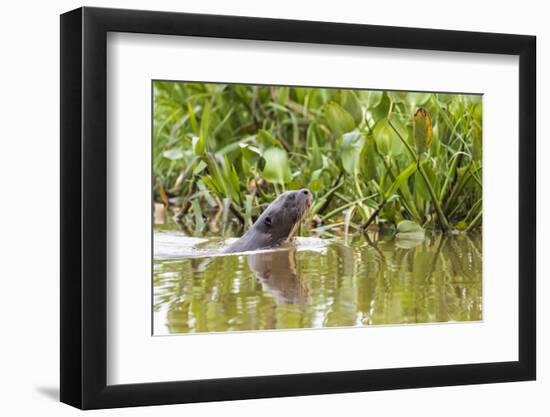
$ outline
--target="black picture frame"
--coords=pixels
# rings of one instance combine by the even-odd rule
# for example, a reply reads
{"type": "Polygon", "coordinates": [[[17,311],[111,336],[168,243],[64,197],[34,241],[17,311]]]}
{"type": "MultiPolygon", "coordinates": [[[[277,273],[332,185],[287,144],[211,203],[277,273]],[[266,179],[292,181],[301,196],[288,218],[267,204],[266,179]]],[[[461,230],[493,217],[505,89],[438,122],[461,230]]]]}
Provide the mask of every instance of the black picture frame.
{"type": "Polygon", "coordinates": [[[61,15],[61,310],[61,401],[79,408],[88,409],[320,394],[532,380],[536,378],[536,94],[536,38],[531,36],[288,20],[146,11],[93,8],[84,7],[61,15]],[[107,386],[107,180],[106,41],[108,32],[120,32],[328,44],[514,55],[519,56],[519,293],[519,361],[437,366],[281,375],[107,386]]]}

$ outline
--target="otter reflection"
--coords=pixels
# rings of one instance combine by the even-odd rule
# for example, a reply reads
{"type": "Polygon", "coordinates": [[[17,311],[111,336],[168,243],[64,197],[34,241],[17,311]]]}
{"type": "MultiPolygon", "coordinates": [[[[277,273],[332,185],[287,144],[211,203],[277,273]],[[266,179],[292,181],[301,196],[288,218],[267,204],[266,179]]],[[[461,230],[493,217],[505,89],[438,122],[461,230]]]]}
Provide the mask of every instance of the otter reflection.
{"type": "Polygon", "coordinates": [[[277,304],[306,304],[309,300],[308,291],[307,287],[302,278],[297,271],[295,258],[296,252],[294,247],[289,249],[263,253],[252,254],[248,256],[248,264],[251,270],[255,273],[263,288],[271,293],[277,304]]]}

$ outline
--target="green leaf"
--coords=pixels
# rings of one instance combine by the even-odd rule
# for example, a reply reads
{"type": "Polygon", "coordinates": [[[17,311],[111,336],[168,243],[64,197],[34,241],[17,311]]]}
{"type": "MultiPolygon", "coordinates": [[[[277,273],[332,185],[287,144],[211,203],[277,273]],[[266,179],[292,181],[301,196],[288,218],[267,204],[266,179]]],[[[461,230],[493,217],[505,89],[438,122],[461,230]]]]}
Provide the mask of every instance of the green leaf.
{"type": "Polygon", "coordinates": [[[438,101],[444,104],[447,104],[451,102],[456,96],[457,95],[452,94],[442,93],[438,93],[437,96],[438,101]]]}
{"type": "Polygon", "coordinates": [[[441,138],[446,132],[446,126],[443,122],[438,122],[433,129],[433,138],[430,153],[437,158],[440,156],[441,148],[441,138]]]}
{"type": "Polygon", "coordinates": [[[361,158],[361,169],[367,180],[371,180],[376,179],[378,174],[377,169],[377,159],[375,143],[374,137],[370,135],[365,138],[365,143],[362,150],[360,158],[361,158]]]}
{"type": "Polygon", "coordinates": [[[196,231],[198,232],[202,232],[203,231],[205,227],[205,223],[203,219],[203,216],[201,208],[199,202],[199,200],[195,199],[192,201],[192,205],[195,222],[196,231]]]}
{"type": "Polygon", "coordinates": [[[277,97],[276,102],[280,105],[286,105],[289,99],[289,87],[278,87],[277,90],[277,97]]]}
{"type": "Polygon", "coordinates": [[[239,148],[241,152],[241,167],[243,172],[245,176],[250,177],[254,176],[257,163],[261,157],[261,151],[256,147],[246,143],[240,143],[239,148]]]}
{"type": "Polygon", "coordinates": [[[325,118],[328,125],[334,134],[338,137],[342,135],[355,129],[356,125],[353,117],[348,111],[343,108],[338,104],[334,102],[330,102],[324,107],[325,114],[325,118]]]}
{"type": "Polygon", "coordinates": [[[408,103],[410,107],[414,108],[425,105],[428,100],[430,99],[431,95],[431,93],[425,93],[411,92],[406,94],[406,102],[408,103]]]}
{"type": "Polygon", "coordinates": [[[196,155],[200,155],[204,154],[205,150],[205,145],[203,141],[201,141],[199,137],[193,135],[192,139],[192,143],[193,153],[196,155]]]}
{"type": "Polygon", "coordinates": [[[190,101],[188,101],[187,104],[187,108],[189,119],[191,126],[192,129],[195,135],[199,135],[199,130],[198,125],[196,119],[195,111],[190,101]]]}
{"type": "Polygon", "coordinates": [[[375,104],[368,104],[368,110],[374,122],[376,123],[382,119],[386,118],[388,115],[390,104],[390,100],[387,95],[382,92],[369,92],[369,103],[371,96],[379,98],[379,101],[375,104]]]}
{"type": "Polygon", "coordinates": [[[259,142],[268,146],[276,146],[281,148],[283,147],[280,141],[273,136],[269,131],[262,129],[261,128],[258,132],[257,139],[258,137],[259,142]]]}
{"type": "Polygon", "coordinates": [[[472,122],[472,156],[475,161],[481,161],[482,157],[482,106],[481,102],[475,105],[473,113],[474,116],[472,122]]]}
{"type": "Polygon", "coordinates": [[[365,141],[364,136],[357,130],[344,134],[342,138],[342,142],[340,148],[340,154],[343,166],[347,173],[351,175],[356,175],[359,173],[361,152],[365,141]]]}
{"type": "Polygon", "coordinates": [[[210,154],[206,154],[205,160],[207,164],[211,180],[209,181],[206,176],[201,177],[204,183],[216,193],[221,195],[223,197],[229,197],[234,201],[240,203],[241,197],[238,174],[237,176],[235,168],[231,163],[226,156],[224,159],[222,166],[216,157],[210,154]]]}
{"type": "Polygon", "coordinates": [[[200,178],[207,187],[215,194],[219,194],[221,193],[221,189],[216,183],[213,178],[214,177],[206,176],[201,176],[200,178]]]}
{"type": "Polygon", "coordinates": [[[423,228],[415,222],[408,220],[402,220],[397,226],[397,232],[396,236],[398,239],[417,240],[424,240],[425,236],[425,232],[423,228]]]}
{"type": "Polygon", "coordinates": [[[241,199],[240,188],[240,184],[239,177],[236,171],[235,167],[229,160],[227,156],[225,156],[226,177],[231,189],[231,196],[234,201],[240,201],[241,199]]]}
{"type": "Polygon", "coordinates": [[[197,141],[193,143],[194,150],[196,155],[200,155],[204,154],[206,146],[206,142],[208,137],[210,125],[211,107],[209,102],[207,101],[202,110],[201,116],[200,131],[199,137],[197,141]]]}
{"type": "Polygon", "coordinates": [[[319,145],[317,131],[317,126],[315,122],[312,122],[309,126],[307,130],[306,137],[306,145],[309,152],[308,152],[311,157],[311,169],[319,169],[322,165],[322,153],[319,145]]]}
{"type": "Polygon", "coordinates": [[[175,149],[171,149],[163,151],[162,156],[167,159],[172,160],[177,160],[182,159],[185,155],[184,151],[180,149],[174,148],[175,149]]]}
{"type": "Polygon", "coordinates": [[[197,175],[201,173],[206,167],[207,169],[207,165],[204,161],[200,160],[195,166],[193,170],[193,175],[197,175]]]}
{"type": "Polygon", "coordinates": [[[362,122],[363,118],[363,111],[360,103],[354,91],[350,90],[342,90],[341,95],[341,104],[344,109],[353,117],[356,127],[362,122]]]}
{"type": "Polygon", "coordinates": [[[383,98],[383,91],[368,91],[367,93],[367,97],[366,104],[368,109],[374,108],[380,105],[381,102],[383,98]]]}
{"type": "Polygon", "coordinates": [[[395,103],[407,103],[407,97],[409,93],[402,91],[391,91],[387,93],[391,101],[395,103]]]}
{"type": "MultiPolygon", "coordinates": [[[[386,118],[384,118],[377,123],[373,132],[375,141],[379,151],[384,155],[391,155],[395,156],[401,154],[404,146],[398,136],[389,124],[386,118]]],[[[398,131],[405,137],[407,136],[406,130],[404,129],[402,125],[396,118],[391,121],[398,131]]]]}
{"type": "Polygon", "coordinates": [[[477,105],[477,104],[481,103],[482,99],[482,95],[477,94],[475,95],[465,95],[464,98],[466,102],[477,105]]]}
{"type": "Polygon", "coordinates": [[[262,174],[265,179],[271,182],[281,184],[285,184],[291,181],[291,172],[287,154],[285,150],[277,147],[271,147],[264,152],[263,157],[265,160],[265,165],[262,174]]]}
{"type": "Polygon", "coordinates": [[[417,166],[416,162],[411,164],[397,176],[395,180],[392,184],[384,194],[385,195],[384,199],[387,200],[399,189],[412,174],[416,172],[417,166]]]}

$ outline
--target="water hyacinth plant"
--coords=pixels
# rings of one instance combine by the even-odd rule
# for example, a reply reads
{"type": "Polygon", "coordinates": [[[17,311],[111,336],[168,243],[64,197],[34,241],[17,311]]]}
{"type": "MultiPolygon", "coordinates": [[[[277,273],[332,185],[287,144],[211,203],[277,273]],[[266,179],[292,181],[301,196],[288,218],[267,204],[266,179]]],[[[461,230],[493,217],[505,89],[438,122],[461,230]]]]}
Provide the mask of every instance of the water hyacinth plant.
{"type": "Polygon", "coordinates": [[[267,205],[285,190],[308,188],[315,198],[302,232],[326,236],[389,230],[422,237],[424,230],[447,232],[477,230],[482,224],[482,103],[479,95],[284,87],[155,81],[153,91],[153,154],[155,220],[158,224],[176,221],[186,233],[194,235],[238,235],[247,229],[267,205]]]}

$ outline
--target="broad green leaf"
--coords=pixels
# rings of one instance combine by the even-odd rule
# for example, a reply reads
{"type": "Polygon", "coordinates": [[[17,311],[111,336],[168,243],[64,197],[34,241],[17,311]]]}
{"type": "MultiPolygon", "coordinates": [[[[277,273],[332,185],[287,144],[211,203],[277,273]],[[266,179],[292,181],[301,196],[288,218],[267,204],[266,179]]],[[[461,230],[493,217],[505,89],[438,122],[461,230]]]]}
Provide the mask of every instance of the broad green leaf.
{"type": "Polygon", "coordinates": [[[376,179],[378,175],[377,168],[377,161],[376,148],[375,141],[373,136],[370,135],[365,138],[365,143],[362,150],[361,155],[361,170],[368,180],[376,179]]]}
{"type": "Polygon", "coordinates": [[[355,92],[351,90],[343,90],[341,94],[341,105],[353,118],[357,127],[362,121],[363,119],[363,110],[355,92]]]}
{"type": "MultiPolygon", "coordinates": [[[[391,155],[395,156],[404,151],[404,146],[400,139],[393,129],[386,118],[378,122],[375,127],[373,132],[375,141],[379,151],[384,155],[391,155]]],[[[397,119],[393,119],[392,123],[401,134],[405,137],[407,136],[406,131],[397,119]]]]}
{"type": "Polygon", "coordinates": [[[368,109],[374,108],[380,105],[381,102],[383,98],[383,91],[368,91],[367,93],[367,97],[366,104],[368,109]]]}
{"type": "Polygon", "coordinates": [[[351,175],[356,175],[359,173],[361,152],[365,142],[365,137],[357,130],[344,134],[342,138],[342,142],[340,148],[340,154],[343,166],[347,173],[351,175]]]}
{"type": "Polygon", "coordinates": [[[271,182],[281,184],[285,184],[291,181],[291,172],[287,154],[285,150],[277,147],[271,147],[264,152],[263,157],[265,160],[265,165],[262,174],[265,179],[271,182]]]}
{"type": "Polygon", "coordinates": [[[409,105],[410,107],[414,108],[416,107],[425,105],[428,100],[430,99],[431,95],[431,93],[423,93],[411,92],[406,94],[406,101],[409,105]]]}
{"type": "Polygon", "coordinates": [[[353,116],[347,111],[338,104],[334,102],[330,102],[324,107],[325,119],[328,125],[334,134],[338,137],[345,133],[350,132],[354,130],[356,125],[353,116]]]}
{"type": "Polygon", "coordinates": [[[398,239],[415,240],[424,240],[425,236],[425,231],[420,225],[415,222],[408,220],[402,220],[397,226],[397,232],[396,236],[398,239]]]}
{"type": "MultiPolygon", "coordinates": [[[[369,105],[368,107],[368,111],[375,123],[387,117],[389,112],[390,104],[390,100],[387,95],[382,92],[370,92],[371,94],[380,93],[375,97],[379,97],[379,101],[375,104],[369,105]]],[[[369,99],[371,96],[369,93],[369,99]]]]}

